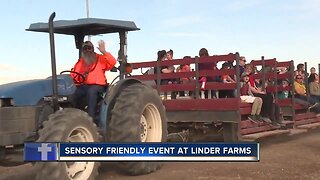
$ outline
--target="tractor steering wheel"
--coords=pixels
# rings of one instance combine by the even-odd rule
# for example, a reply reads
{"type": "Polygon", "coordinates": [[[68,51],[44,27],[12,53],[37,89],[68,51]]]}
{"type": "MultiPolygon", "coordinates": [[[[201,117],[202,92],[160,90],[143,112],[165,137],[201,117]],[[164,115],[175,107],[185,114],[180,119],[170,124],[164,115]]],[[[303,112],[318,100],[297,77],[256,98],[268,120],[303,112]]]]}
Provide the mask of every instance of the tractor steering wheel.
{"type": "Polygon", "coordinates": [[[69,74],[73,73],[77,75],[73,77],[74,82],[76,82],[80,84],[84,83],[86,79],[84,75],[80,73],[70,70],[64,70],[66,71],[62,71],[60,74],[60,75],[66,73],[71,73],[69,74]],[[79,76],[80,76],[80,81],[76,78],[79,76]]]}

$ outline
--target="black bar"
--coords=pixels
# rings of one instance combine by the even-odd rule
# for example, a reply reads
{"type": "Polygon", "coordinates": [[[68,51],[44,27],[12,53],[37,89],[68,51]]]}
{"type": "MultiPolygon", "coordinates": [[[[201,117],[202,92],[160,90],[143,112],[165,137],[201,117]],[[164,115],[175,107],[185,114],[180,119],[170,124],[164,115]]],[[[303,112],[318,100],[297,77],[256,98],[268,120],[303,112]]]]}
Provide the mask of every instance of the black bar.
{"type": "Polygon", "coordinates": [[[77,50],[78,48],[78,54],[80,60],[82,53],[82,46],[84,39],[85,36],[84,36],[82,32],[79,32],[79,33],[75,35],[75,43],[77,50]]]}
{"type": "Polygon", "coordinates": [[[320,62],[318,65],[318,74],[320,77],[320,62]]]}
{"type": "Polygon", "coordinates": [[[239,62],[240,60],[240,56],[238,52],[236,52],[236,75],[237,85],[236,89],[237,87],[237,92],[236,97],[240,98],[240,80],[241,82],[240,75],[240,66],[239,62]]]}
{"type": "Polygon", "coordinates": [[[273,72],[274,72],[274,80],[273,84],[275,87],[274,98],[275,96],[275,102],[278,103],[278,79],[277,74],[278,76],[277,71],[277,61],[275,61],[273,72]]]}
{"type": "Polygon", "coordinates": [[[196,78],[196,82],[195,97],[197,99],[199,99],[200,88],[199,81],[199,58],[197,55],[195,58],[195,68],[196,78]]]}
{"type": "MultiPolygon", "coordinates": [[[[231,123],[228,125],[233,127],[233,131],[231,132],[233,139],[232,137],[232,141],[238,141],[240,138],[241,137],[240,132],[241,128],[240,126],[241,118],[240,111],[237,111],[237,123],[231,123]]],[[[240,80],[241,76],[240,71],[240,55],[237,51],[236,53],[236,69],[237,87],[237,93],[236,95],[239,99],[240,97],[240,80]]],[[[225,132],[225,130],[223,130],[224,138],[224,140],[228,140],[225,135],[229,132],[225,132]]],[[[223,124],[224,127],[229,126],[224,123],[223,124]]]]}
{"type": "Polygon", "coordinates": [[[265,78],[266,80],[265,75],[266,71],[265,70],[265,60],[264,56],[261,57],[262,61],[262,91],[266,90],[265,89],[265,78]]]}
{"type": "Polygon", "coordinates": [[[290,65],[290,69],[291,79],[290,77],[291,85],[291,94],[292,108],[291,106],[292,114],[292,120],[296,119],[295,118],[295,100],[294,96],[295,92],[294,81],[295,83],[295,79],[294,75],[295,77],[294,66],[294,62],[295,61],[291,60],[290,65]]]}
{"type": "Polygon", "coordinates": [[[153,73],[157,73],[156,77],[157,75],[156,79],[157,77],[157,89],[159,96],[160,94],[160,80],[161,82],[160,78],[161,80],[160,75],[161,71],[160,73],[161,70],[160,65],[160,61],[162,60],[158,60],[157,63],[157,67],[155,68],[156,72],[153,73]]]}
{"type": "Polygon", "coordinates": [[[54,31],[53,20],[55,17],[55,12],[54,12],[50,15],[48,25],[49,23],[49,35],[50,45],[51,59],[52,77],[52,91],[53,89],[52,95],[53,107],[54,111],[57,111],[59,107],[58,106],[58,100],[57,83],[56,66],[55,48],[54,37],[54,31]]]}
{"type": "Polygon", "coordinates": [[[120,32],[119,31],[120,45],[120,51],[119,55],[121,60],[120,65],[120,80],[121,80],[125,78],[125,69],[127,61],[126,43],[126,32],[124,31],[120,32]]]}
{"type": "Polygon", "coordinates": [[[304,82],[306,89],[306,93],[308,100],[309,98],[309,90],[308,79],[307,66],[307,62],[304,62],[305,69],[304,72],[304,82]]]}
{"type": "MultiPolygon", "coordinates": [[[[237,111],[237,117],[239,117],[235,119],[237,119],[237,123],[230,123],[229,126],[235,127],[233,128],[232,129],[232,133],[234,138],[239,139],[241,138],[241,133],[240,135],[241,128],[240,124],[241,120],[241,116],[239,111],[237,111]]],[[[240,80],[241,75],[240,74],[240,55],[237,51],[236,54],[236,71],[237,87],[236,97],[240,98],[240,80]]],[[[225,122],[224,124],[223,122],[223,126],[226,126],[225,122]]],[[[224,132],[224,136],[226,134],[227,132],[224,132]]],[[[224,138],[225,140],[227,139],[225,138],[224,138]]]]}

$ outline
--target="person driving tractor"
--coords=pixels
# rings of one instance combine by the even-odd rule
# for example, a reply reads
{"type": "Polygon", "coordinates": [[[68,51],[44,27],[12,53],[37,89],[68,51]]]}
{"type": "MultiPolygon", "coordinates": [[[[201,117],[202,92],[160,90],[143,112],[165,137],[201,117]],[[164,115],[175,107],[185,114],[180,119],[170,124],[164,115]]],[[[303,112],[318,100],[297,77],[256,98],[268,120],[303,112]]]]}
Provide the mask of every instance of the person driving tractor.
{"type": "Polygon", "coordinates": [[[105,42],[101,40],[98,43],[98,49],[103,54],[98,54],[94,52],[94,47],[92,42],[88,41],[84,42],[82,46],[82,51],[80,59],[77,62],[72,70],[76,73],[71,73],[77,88],[75,93],[73,102],[75,106],[78,106],[82,98],[86,97],[88,107],[87,111],[90,116],[94,118],[95,117],[98,94],[103,92],[107,84],[107,79],[105,75],[105,72],[112,69],[116,65],[116,60],[111,53],[107,52],[105,48],[105,42]]]}

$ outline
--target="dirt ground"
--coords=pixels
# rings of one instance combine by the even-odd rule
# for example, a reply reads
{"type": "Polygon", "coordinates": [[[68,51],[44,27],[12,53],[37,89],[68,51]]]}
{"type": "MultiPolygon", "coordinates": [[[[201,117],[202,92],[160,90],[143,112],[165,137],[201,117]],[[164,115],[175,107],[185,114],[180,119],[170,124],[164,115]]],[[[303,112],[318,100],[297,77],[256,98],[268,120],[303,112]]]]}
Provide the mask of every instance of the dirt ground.
{"type": "MultiPolygon", "coordinates": [[[[98,180],[112,179],[117,180],[125,179],[132,180],[173,179],[177,180],[184,179],[197,179],[201,180],[212,179],[286,179],[320,179],[320,129],[317,129],[307,133],[288,137],[270,137],[266,139],[260,140],[261,145],[260,158],[261,158],[260,162],[243,163],[243,162],[236,163],[232,162],[228,163],[223,162],[215,163],[167,163],[159,171],[143,176],[125,176],[112,167],[112,165],[105,165],[101,168],[98,180]]],[[[25,179],[34,179],[36,173],[30,164],[13,167],[0,167],[0,179],[25,179]]]]}

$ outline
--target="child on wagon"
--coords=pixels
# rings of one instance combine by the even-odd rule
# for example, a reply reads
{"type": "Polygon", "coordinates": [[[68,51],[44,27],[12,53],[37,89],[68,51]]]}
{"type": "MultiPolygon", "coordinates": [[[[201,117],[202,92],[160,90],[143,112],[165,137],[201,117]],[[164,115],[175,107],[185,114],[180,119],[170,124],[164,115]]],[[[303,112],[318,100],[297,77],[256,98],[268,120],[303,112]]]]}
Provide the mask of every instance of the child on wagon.
{"type": "MultiPolygon", "coordinates": [[[[177,72],[191,72],[190,64],[182,64],[177,68],[177,72]]],[[[181,84],[188,84],[193,83],[194,79],[191,77],[181,77],[179,81],[177,81],[181,84]]],[[[179,91],[179,96],[191,96],[192,94],[192,92],[179,91]]],[[[191,58],[190,56],[186,56],[182,59],[186,59],[191,58]]]]}
{"type": "Polygon", "coordinates": [[[240,92],[241,96],[240,95],[241,101],[248,103],[252,103],[252,108],[251,113],[248,117],[248,119],[254,122],[262,120],[262,118],[260,115],[261,110],[263,102],[261,97],[254,97],[252,92],[251,91],[252,87],[253,88],[250,84],[249,79],[250,81],[249,74],[245,73],[243,73],[241,77],[242,77],[242,80],[240,92]]]}
{"type": "MultiPolygon", "coordinates": [[[[289,92],[288,90],[282,90],[284,91],[279,91],[278,94],[278,98],[281,99],[285,99],[289,98],[290,93],[289,92]]],[[[282,80],[281,84],[283,88],[285,88],[289,86],[289,80],[285,79],[283,80],[282,80]]]]}
{"type": "MultiPolygon", "coordinates": [[[[221,98],[234,97],[234,91],[232,90],[220,90],[219,93],[219,97],[221,98]]],[[[221,81],[224,83],[236,83],[236,81],[232,78],[231,77],[229,74],[225,74],[221,76],[221,81]]],[[[234,68],[230,65],[233,65],[229,62],[226,62],[222,64],[222,68],[220,69],[229,69],[234,68]]]]}

